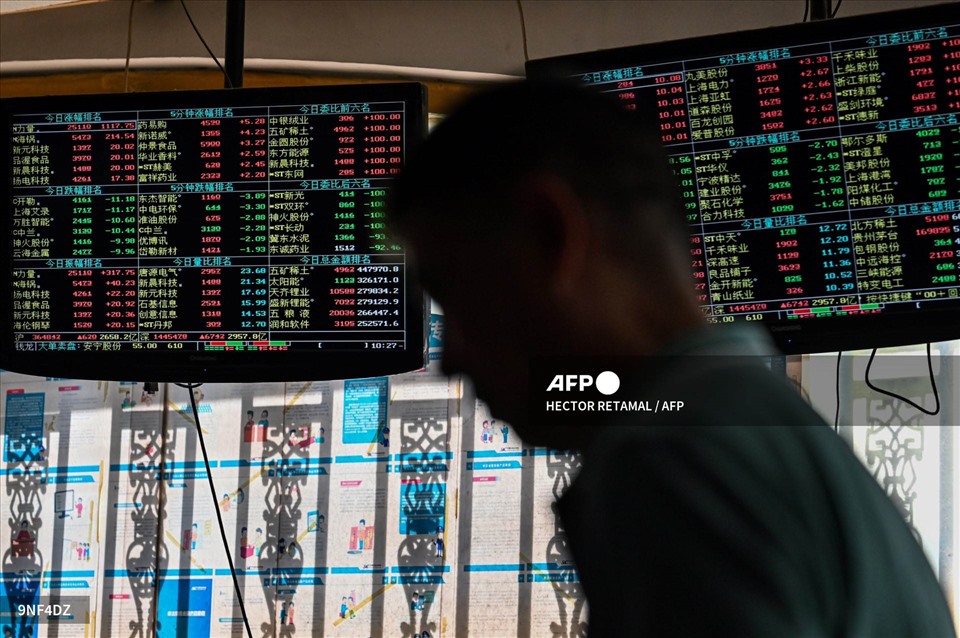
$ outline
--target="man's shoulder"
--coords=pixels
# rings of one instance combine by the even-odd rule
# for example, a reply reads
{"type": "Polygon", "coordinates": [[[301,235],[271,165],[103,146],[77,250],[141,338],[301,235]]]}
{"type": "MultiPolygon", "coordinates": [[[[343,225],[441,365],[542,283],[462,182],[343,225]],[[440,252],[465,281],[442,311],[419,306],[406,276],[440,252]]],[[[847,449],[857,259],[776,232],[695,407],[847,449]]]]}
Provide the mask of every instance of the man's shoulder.
{"type": "Polygon", "coordinates": [[[765,425],[823,424],[822,420],[785,378],[771,372],[771,364],[778,355],[764,332],[752,326],[736,326],[728,328],[706,328],[688,335],[661,350],[646,366],[655,373],[639,377],[639,382],[632,389],[647,396],[637,398],[681,402],[682,406],[675,414],[663,414],[656,420],[689,425],[754,425],[754,419],[765,425]]]}
{"type": "Polygon", "coordinates": [[[697,427],[749,426],[824,426],[825,421],[786,378],[776,376],[756,357],[685,357],[667,362],[654,381],[629,390],[631,395],[622,398],[649,400],[651,410],[646,414],[625,415],[616,422],[620,424],[643,423],[697,427]]]}

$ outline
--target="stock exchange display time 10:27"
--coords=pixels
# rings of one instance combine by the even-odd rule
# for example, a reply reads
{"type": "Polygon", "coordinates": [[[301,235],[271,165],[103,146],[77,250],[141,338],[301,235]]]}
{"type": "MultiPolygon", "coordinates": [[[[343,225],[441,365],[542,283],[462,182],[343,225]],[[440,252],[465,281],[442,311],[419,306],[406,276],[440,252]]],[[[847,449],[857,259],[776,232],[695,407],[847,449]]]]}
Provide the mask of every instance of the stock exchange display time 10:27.
{"type": "Polygon", "coordinates": [[[384,224],[386,198],[406,152],[408,122],[415,117],[403,100],[265,103],[260,99],[190,103],[188,98],[144,108],[108,108],[108,101],[78,111],[14,112],[10,117],[13,287],[13,332],[17,350],[289,350],[298,348],[356,350],[404,348],[408,328],[405,324],[406,271],[403,250],[389,235],[384,224]]]}

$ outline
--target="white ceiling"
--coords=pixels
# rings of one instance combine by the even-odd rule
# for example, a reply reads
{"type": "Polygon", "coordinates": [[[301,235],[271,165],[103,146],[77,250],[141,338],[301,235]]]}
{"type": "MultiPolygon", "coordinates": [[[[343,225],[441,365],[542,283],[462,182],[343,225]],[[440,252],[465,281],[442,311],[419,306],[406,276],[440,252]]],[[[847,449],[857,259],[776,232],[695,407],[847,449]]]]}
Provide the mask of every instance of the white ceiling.
{"type": "Polygon", "coordinates": [[[49,8],[53,5],[68,4],[89,1],[87,0],[0,0],[0,14],[14,13],[16,12],[33,10],[49,8]]]}
{"type": "MultiPolygon", "coordinates": [[[[524,75],[524,33],[516,0],[246,0],[245,59],[300,63],[327,62],[524,75]]],[[[122,66],[129,44],[133,61],[162,60],[182,65],[184,57],[204,61],[208,56],[176,0],[138,0],[130,22],[130,0],[77,0],[39,10],[5,13],[0,21],[0,75],[14,72],[11,62],[21,64],[15,72],[50,72],[51,67],[66,70],[66,64],[85,64],[88,72],[100,61],[122,66]],[[34,62],[50,65],[43,69],[28,66],[34,62]]],[[[727,32],[734,43],[737,31],[797,23],[803,17],[805,0],[522,0],[530,59],[727,32]]],[[[227,0],[189,0],[190,13],[214,52],[223,53],[227,0]]],[[[844,0],[839,14],[844,17],[939,3],[945,0],[844,0]]],[[[15,0],[0,0],[4,12],[26,3],[15,0]]],[[[944,5],[944,12],[956,11],[957,3],[944,5]]]]}

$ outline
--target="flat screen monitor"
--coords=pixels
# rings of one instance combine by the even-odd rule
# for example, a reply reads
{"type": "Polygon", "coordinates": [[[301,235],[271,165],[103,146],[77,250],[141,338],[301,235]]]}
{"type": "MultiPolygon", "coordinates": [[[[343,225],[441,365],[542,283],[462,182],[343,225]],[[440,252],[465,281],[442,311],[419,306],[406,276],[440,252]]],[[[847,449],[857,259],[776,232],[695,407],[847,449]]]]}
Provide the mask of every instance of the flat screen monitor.
{"type": "Polygon", "coordinates": [[[414,370],[424,366],[425,307],[422,293],[411,279],[403,247],[384,228],[384,210],[392,184],[411,148],[423,137],[426,128],[425,91],[419,83],[41,97],[2,100],[0,123],[2,170],[3,303],[0,312],[2,369],[47,376],[154,381],[255,381],[365,377],[414,370]]]}
{"type": "Polygon", "coordinates": [[[900,345],[960,338],[960,6],[953,4],[577,54],[528,62],[527,73],[530,78],[565,78],[606,94],[656,125],[676,174],[691,236],[691,263],[697,295],[709,320],[720,324],[752,321],[766,325],[784,353],[802,353],[900,345]]]}

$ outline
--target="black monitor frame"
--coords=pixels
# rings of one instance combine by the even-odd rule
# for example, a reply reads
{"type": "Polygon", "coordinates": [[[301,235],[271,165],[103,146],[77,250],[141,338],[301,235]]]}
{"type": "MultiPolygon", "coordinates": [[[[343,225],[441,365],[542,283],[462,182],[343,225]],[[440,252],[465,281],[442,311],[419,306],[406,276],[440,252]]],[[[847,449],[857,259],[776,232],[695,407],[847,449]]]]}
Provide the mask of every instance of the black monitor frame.
{"type": "Polygon", "coordinates": [[[256,382],[358,378],[410,372],[424,368],[426,360],[427,305],[425,295],[408,267],[404,275],[403,317],[406,348],[361,350],[211,351],[166,350],[88,351],[23,351],[15,349],[13,320],[12,251],[12,118],[15,114],[188,108],[192,107],[263,106],[274,104],[319,104],[400,101],[404,102],[404,158],[423,139],[427,130],[426,88],[420,83],[374,83],[358,85],[265,88],[12,98],[0,100],[0,191],[2,250],[0,261],[4,281],[0,307],[0,369],[38,376],[108,380],[138,380],[154,382],[256,382]]]}
{"type": "MultiPolygon", "coordinates": [[[[706,36],[566,55],[527,61],[525,74],[532,79],[562,79],[576,82],[584,74],[606,70],[648,66],[658,63],[734,54],[759,50],[889,33],[901,33],[917,28],[960,24],[960,4],[953,3],[875,14],[706,36]]],[[[960,339],[960,299],[935,307],[917,301],[916,311],[874,315],[853,315],[805,320],[771,320],[762,322],[769,331],[780,350],[787,354],[796,354],[897,346],[960,339]]]]}

